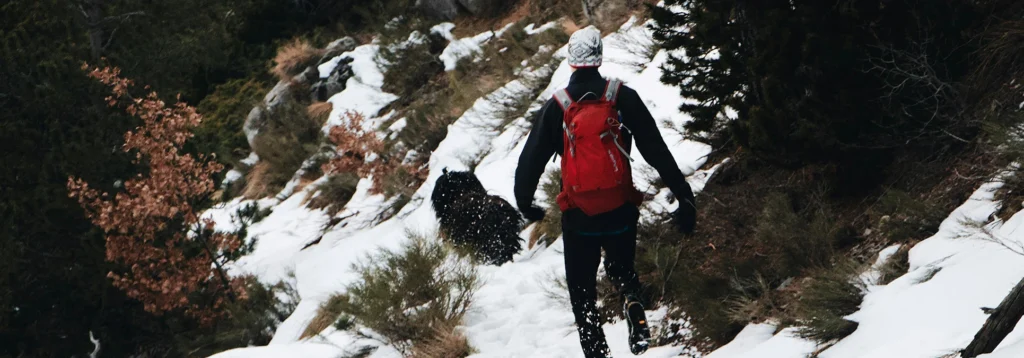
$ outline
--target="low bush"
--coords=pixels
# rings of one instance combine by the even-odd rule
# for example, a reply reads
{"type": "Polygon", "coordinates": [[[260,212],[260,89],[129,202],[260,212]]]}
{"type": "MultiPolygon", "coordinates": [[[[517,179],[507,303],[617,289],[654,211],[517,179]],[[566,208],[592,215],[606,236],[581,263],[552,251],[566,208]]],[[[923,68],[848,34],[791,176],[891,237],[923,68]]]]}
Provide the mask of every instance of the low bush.
{"type": "Polygon", "coordinates": [[[245,191],[246,197],[252,199],[264,197],[280,191],[302,166],[305,160],[311,157],[317,151],[322,136],[319,124],[308,117],[304,108],[291,102],[285,102],[271,108],[265,109],[267,121],[254,140],[253,150],[259,157],[259,161],[252,169],[246,179],[247,187],[245,191]]]}
{"type": "Polygon", "coordinates": [[[342,210],[354,194],[360,178],[353,173],[341,173],[328,176],[326,181],[320,184],[314,189],[310,191],[306,198],[306,206],[312,209],[326,209],[329,215],[333,216],[342,210]]]}
{"type": "Polygon", "coordinates": [[[253,107],[259,105],[268,88],[263,78],[254,75],[249,78],[235,79],[216,87],[213,93],[205,97],[197,107],[198,111],[203,114],[203,120],[200,126],[196,128],[194,140],[199,151],[205,153],[216,153],[220,162],[226,164],[232,164],[246,157],[250,151],[249,144],[243,129],[246,118],[253,107]]]}
{"type": "Polygon", "coordinates": [[[306,330],[304,336],[314,335],[337,320],[339,316],[349,316],[354,324],[352,329],[364,327],[373,331],[390,344],[406,354],[412,353],[417,346],[428,345],[437,338],[437,330],[458,325],[469,306],[473,295],[478,287],[478,281],[475,269],[436,240],[414,237],[408,246],[400,251],[383,250],[369,257],[355,267],[361,279],[347,287],[346,292],[330,299],[318,312],[317,316],[306,330]]]}
{"type": "Polygon", "coordinates": [[[228,312],[226,318],[216,321],[212,327],[178,333],[174,337],[174,342],[178,352],[172,355],[195,357],[205,357],[232,348],[250,346],[261,346],[269,343],[279,325],[292,314],[299,301],[299,296],[292,285],[284,281],[269,286],[262,284],[254,277],[244,277],[247,299],[228,304],[226,308],[228,312]]]}
{"type": "Polygon", "coordinates": [[[922,240],[935,233],[947,214],[942,208],[925,198],[919,198],[901,190],[889,189],[879,199],[878,203],[872,209],[872,217],[877,219],[879,229],[890,242],[904,242],[910,240],[922,240]]]}
{"type": "Polygon", "coordinates": [[[737,293],[727,301],[728,308],[727,312],[731,320],[736,323],[743,324],[754,322],[763,322],[769,319],[778,319],[784,317],[781,313],[785,308],[787,298],[775,288],[775,285],[763,276],[757,275],[751,278],[734,278],[731,283],[732,288],[737,293]]]}
{"type": "Polygon", "coordinates": [[[308,117],[321,126],[325,124],[329,117],[333,109],[332,103],[328,102],[316,102],[307,106],[306,111],[308,117]]]}
{"type": "Polygon", "coordinates": [[[301,73],[307,68],[316,64],[324,53],[324,50],[316,48],[309,41],[302,39],[295,39],[279,48],[276,56],[274,59],[275,64],[271,71],[280,81],[289,81],[295,76],[301,73]]]}
{"type": "Polygon", "coordinates": [[[843,338],[855,331],[858,323],[843,318],[859,310],[865,291],[865,285],[860,276],[862,266],[850,259],[839,261],[830,267],[819,270],[813,274],[803,286],[794,311],[795,318],[801,326],[796,333],[800,336],[821,343],[825,343],[843,338]]]}
{"type": "Polygon", "coordinates": [[[881,285],[886,285],[905,274],[909,271],[909,254],[910,246],[906,244],[900,246],[898,250],[894,254],[889,257],[877,268],[878,276],[876,284],[881,285]]]}
{"type": "Polygon", "coordinates": [[[403,98],[408,98],[444,71],[444,65],[438,57],[444,48],[445,40],[434,35],[428,36],[421,35],[419,41],[404,42],[409,38],[402,38],[394,39],[401,42],[383,44],[376,60],[385,68],[383,90],[403,98]]]}
{"type": "Polygon", "coordinates": [[[323,302],[319,307],[316,314],[307,325],[300,336],[300,340],[316,336],[333,325],[337,325],[344,329],[351,328],[351,317],[344,315],[343,305],[347,299],[346,295],[339,294],[330,296],[327,301],[323,302]]]}
{"type": "Polygon", "coordinates": [[[541,189],[545,195],[545,204],[547,207],[545,217],[541,220],[534,223],[530,235],[528,248],[532,248],[539,243],[549,246],[562,234],[561,220],[562,214],[556,199],[561,190],[561,169],[550,172],[545,175],[545,180],[541,185],[541,189]]]}
{"type": "Polygon", "coordinates": [[[827,265],[834,252],[834,247],[841,234],[833,216],[817,194],[806,200],[810,203],[805,207],[803,215],[795,210],[793,201],[787,194],[773,193],[766,197],[755,231],[755,238],[763,255],[768,255],[770,260],[767,274],[769,278],[784,278],[798,273],[803,268],[827,265]]]}
{"type": "Polygon", "coordinates": [[[477,352],[470,344],[464,334],[459,330],[453,326],[441,326],[435,328],[433,336],[421,343],[414,346],[410,356],[413,358],[465,358],[477,352]]]}

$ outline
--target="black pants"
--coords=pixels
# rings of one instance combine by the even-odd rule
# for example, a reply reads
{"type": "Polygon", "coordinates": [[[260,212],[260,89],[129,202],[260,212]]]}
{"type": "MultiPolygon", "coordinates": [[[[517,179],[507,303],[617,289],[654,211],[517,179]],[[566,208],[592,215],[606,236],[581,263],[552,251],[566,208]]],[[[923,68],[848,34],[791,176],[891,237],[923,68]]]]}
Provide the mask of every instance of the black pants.
{"type": "Polygon", "coordinates": [[[603,248],[605,255],[605,271],[622,294],[636,294],[640,288],[640,283],[634,268],[634,258],[636,247],[636,216],[613,221],[623,224],[618,228],[607,226],[608,220],[599,231],[589,231],[582,227],[568,223],[566,219],[573,217],[567,212],[563,219],[564,261],[569,295],[583,350],[587,358],[598,357],[609,357],[610,353],[596,307],[596,278],[603,248]]]}

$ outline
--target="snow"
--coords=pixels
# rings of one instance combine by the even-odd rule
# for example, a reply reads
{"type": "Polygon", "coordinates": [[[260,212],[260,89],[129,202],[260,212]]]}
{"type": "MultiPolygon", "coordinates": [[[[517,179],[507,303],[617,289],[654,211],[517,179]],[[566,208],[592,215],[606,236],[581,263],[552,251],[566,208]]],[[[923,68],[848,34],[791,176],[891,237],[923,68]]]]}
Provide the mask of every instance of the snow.
{"type": "MultiPolygon", "coordinates": [[[[269,346],[235,349],[214,356],[219,357],[338,357],[364,345],[382,346],[369,357],[380,358],[402,357],[394,348],[330,328],[312,339],[298,339],[320,304],[358,279],[352,265],[379,249],[397,249],[409,242],[408,232],[431,234],[438,228],[427,199],[442,170],[474,170],[488,192],[512,201],[513,175],[531,120],[519,117],[503,128],[494,105],[483,96],[448,128],[448,135],[430,156],[428,179],[416,191],[411,202],[391,218],[380,223],[379,214],[389,203],[383,196],[370,193],[370,179],[362,179],[348,205],[334,217],[342,220],[332,227],[326,227],[331,219],[324,211],[306,209],[302,201],[315,184],[283,192],[279,197],[257,201],[258,206],[274,210],[266,219],[249,227],[249,238],[258,240],[254,252],[229,267],[232,274],[252,274],[268,284],[283,280],[294,282],[301,300],[293,314],[278,328],[269,346]],[[302,249],[319,238],[319,243],[302,249]]],[[[820,358],[895,358],[940,357],[965,346],[986,318],[978,307],[994,307],[1024,274],[1024,258],[999,245],[980,238],[968,222],[986,223],[999,205],[992,200],[996,182],[983,185],[945,220],[936,234],[909,250],[910,271],[887,285],[869,284],[861,310],[847,317],[861,324],[853,334],[821,352],[820,358]]],[[[460,328],[478,352],[471,357],[582,357],[566,295],[555,285],[555,278],[564,277],[561,240],[549,246],[524,250],[505,266],[478,266],[482,284],[460,328]]],[[[605,63],[600,69],[605,76],[621,79],[645,100],[676,160],[696,192],[702,189],[709,177],[722,163],[703,169],[710,147],[683,139],[680,127],[691,118],[677,109],[686,99],[680,97],[677,88],[660,83],[661,67],[670,55],[662,49],[648,58],[636,46],[650,44],[651,31],[633,18],[618,31],[605,37],[605,63]]],[[[349,110],[366,116],[366,129],[375,129],[393,114],[379,115],[380,110],[398,98],[382,91],[383,73],[374,60],[377,44],[363,45],[324,64],[319,70],[328,72],[344,57],[351,57],[354,74],[345,90],[329,99],[335,107],[324,130],[343,123],[349,110]]],[[[748,325],[732,342],[705,356],[709,358],[803,358],[821,348],[814,343],[796,336],[794,327],[781,329],[771,322],[748,325]]],[[[450,71],[460,59],[480,51],[480,46],[495,35],[489,32],[458,40],[451,34],[454,24],[444,23],[430,29],[451,41],[440,57],[450,71]]],[[[634,179],[640,189],[657,195],[642,208],[646,216],[675,209],[677,203],[668,201],[669,191],[650,186],[657,173],[635,152],[634,179]]],[[[564,61],[553,69],[523,69],[521,77],[552,70],[551,79],[532,108],[566,85],[572,71],[564,61]]],[[[1024,242],[1024,214],[1019,213],[1007,221],[990,224],[998,239],[1015,245],[1024,242]]],[[[614,357],[629,356],[625,322],[611,322],[604,326],[614,357]]],[[[204,216],[218,220],[218,230],[232,230],[232,212],[253,202],[237,199],[206,212],[204,216]]],[[[1017,329],[988,358],[1024,357],[1024,330],[1017,329]]],[[[682,347],[654,347],[642,357],[674,357],[683,354],[682,347]]],[[[894,245],[880,252],[875,268],[900,248],[894,245]]],[[[653,325],[663,324],[665,310],[647,312],[653,325]]],[[[397,132],[408,123],[401,117],[382,136],[397,132]]],[[[515,79],[497,91],[522,89],[523,82],[515,79]]],[[[554,24],[526,27],[527,34],[550,29],[554,24]]],[[[564,57],[565,47],[556,50],[556,56],[564,57]]]]}
{"type": "MultiPolygon", "coordinates": [[[[860,310],[847,318],[860,323],[856,332],[818,354],[822,358],[876,357],[881,358],[932,358],[954,353],[968,344],[987,317],[979,308],[995,307],[1024,274],[1024,257],[980,236],[972,223],[989,223],[989,217],[999,208],[992,194],[1000,185],[992,181],[981,187],[943,222],[935,235],[915,245],[909,252],[910,268],[908,273],[886,285],[870,285],[860,310]]],[[[766,357],[779,358],[802,358],[815,349],[813,342],[793,337],[787,329],[767,339],[761,334],[742,334],[733,341],[708,357],[715,358],[766,357]]],[[[998,239],[1012,245],[1024,243],[1024,230],[1020,230],[1024,219],[1024,212],[1020,212],[1004,223],[990,223],[998,239]]],[[[1024,357],[1024,332],[1018,329],[1012,333],[994,353],[983,357],[1024,357]]],[[[899,249],[897,245],[882,250],[876,266],[899,249]]],[[[765,329],[762,325],[750,325],[747,330],[765,329]]]]}
{"type": "MultiPolygon", "coordinates": [[[[485,95],[448,128],[448,135],[430,155],[428,180],[415,192],[412,202],[391,219],[378,223],[374,218],[388,204],[382,196],[369,194],[370,180],[361,180],[351,201],[336,218],[346,218],[328,230],[322,230],[330,219],[323,211],[306,209],[302,202],[313,184],[277,199],[262,199],[260,206],[274,208],[266,219],[249,227],[250,237],[258,240],[254,251],[229,268],[233,274],[254,274],[267,283],[294,279],[301,301],[293,314],[279,327],[269,346],[231,350],[216,357],[300,357],[337,356],[359,344],[379,345],[330,328],[317,337],[302,341],[297,339],[321,303],[359,278],[351,267],[369,254],[382,248],[397,249],[408,242],[407,232],[433,233],[438,227],[427,199],[443,169],[456,170],[474,169],[487,191],[512,201],[514,171],[528,131],[530,118],[519,118],[503,128],[495,106],[485,95]],[[301,248],[317,239],[321,241],[306,249],[301,248]],[[470,163],[480,163],[471,169],[470,163]]],[[[551,246],[522,251],[511,264],[478,267],[483,284],[461,328],[479,353],[473,357],[582,357],[569,303],[552,297],[548,292],[558,292],[553,277],[564,276],[560,240],[551,246]]],[[[633,67],[610,61],[602,69],[604,75],[619,78],[641,94],[660,123],[680,166],[690,173],[703,164],[709,147],[682,140],[682,136],[664,126],[680,126],[690,118],[678,112],[678,90],[660,83],[660,65],[668,56],[661,52],[653,59],[639,57],[612,34],[606,41],[606,55],[623,63],[650,62],[640,73],[633,67]]],[[[361,46],[322,65],[320,71],[330,72],[342,57],[351,57],[354,75],[345,90],[329,99],[335,107],[324,130],[344,122],[346,111],[356,111],[367,117],[367,129],[374,129],[388,116],[378,116],[379,111],[396,97],[381,90],[383,74],[373,59],[378,47],[372,44],[361,46]]],[[[451,40],[441,57],[451,70],[460,58],[479,52],[481,45],[510,27],[459,40],[451,36],[452,24],[440,24],[431,30],[451,40]]],[[[553,70],[552,79],[533,106],[537,106],[567,83],[571,70],[564,61],[555,68],[526,68],[519,75],[537,76],[553,70]]],[[[614,355],[629,355],[626,343],[627,327],[623,321],[604,325],[614,355]]],[[[231,229],[230,214],[250,201],[235,200],[207,212],[206,216],[229,222],[217,227],[221,230],[231,229]]],[[[681,347],[654,347],[644,357],[673,357],[683,352],[681,347]]],[[[649,39],[651,33],[633,20],[622,31],[649,39]]],[[[523,81],[515,79],[494,92],[525,90],[523,81]]],[[[638,182],[647,186],[643,158],[637,154],[638,182]]],[[[371,357],[396,357],[400,354],[386,346],[371,357]]],[[[650,312],[650,321],[656,326],[665,315],[664,310],[650,312]]],[[[709,173],[704,171],[691,179],[698,190],[709,173]]],[[[538,33],[556,26],[552,23],[536,28],[529,26],[527,32],[538,33]]],[[[406,125],[405,118],[396,121],[387,132],[392,133],[406,125]]],[[[564,47],[555,54],[564,58],[564,47]]]]}
{"type": "MultiPolygon", "coordinates": [[[[354,61],[350,64],[354,75],[346,81],[346,89],[328,99],[333,106],[332,112],[324,128],[326,134],[330,128],[344,123],[346,113],[351,112],[358,113],[369,119],[375,118],[382,109],[399,97],[382,90],[384,76],[381,68],[375,59],[380,47],[375,44],[360,45],[351,51],[342,54],[321,65],[319,71],[330,73],[342,58],[350,58],[354,61]]],[[[369,120],[364,123],[367,129],[375,129],[379,121],[369,120]]]]}
{"type": "Polygon", "coordinates": [[[470,37],[459,39],[454,36],[451,31],[455,28],[455,24],[446,22],[435,26],[431,28],[431,32],[440,35],[449,41],[449,45],[442,51],[440,58],[443,62],[445,66],[445,71],[451,71],[455,69],[459,60],[478,53],[482,50],[481,46],[493,38],[499,37],[506,31],[514,25],[514,23],[509,23],[500,29],[493,31],[489,31],[470,37]]]}
{"type": "Polygon", "coordinates": [[[529,35],[533,35],[545,32],[546,31],[554,28],[559,25],[553,21],[542,25],[538,27],[535,27],[535,24],[531,23],[524,27],[524,32],[529,35]]]}

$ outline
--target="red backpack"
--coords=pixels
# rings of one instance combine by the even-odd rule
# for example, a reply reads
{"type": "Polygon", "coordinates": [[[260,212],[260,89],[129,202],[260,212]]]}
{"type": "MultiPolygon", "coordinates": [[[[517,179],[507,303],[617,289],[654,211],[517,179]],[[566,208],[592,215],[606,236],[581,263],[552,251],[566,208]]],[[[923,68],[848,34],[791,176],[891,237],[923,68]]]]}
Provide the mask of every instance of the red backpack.
{"type": "Polygon", "coordinates": [[[564,111],[563,126],[563,150],[561,163],[562,175],[562,191],[556,198],[562,212],[577,207],[590,216],[607,212],[617,208],[628,202],[638,206],[643,200],[642,194],[634,188],[629,161],[633,160],[625,150],[621,131],[623,127],[616,106],[617,95],[622,83],[618,80],[609,80],[603,94],[599,99],[594,93],[585,94],[578,102],[573,100],[570,94],[565,90],[555,92],[554,97],[564,111]],[[586,99],[591,95],[595,99],[586,99]]]}

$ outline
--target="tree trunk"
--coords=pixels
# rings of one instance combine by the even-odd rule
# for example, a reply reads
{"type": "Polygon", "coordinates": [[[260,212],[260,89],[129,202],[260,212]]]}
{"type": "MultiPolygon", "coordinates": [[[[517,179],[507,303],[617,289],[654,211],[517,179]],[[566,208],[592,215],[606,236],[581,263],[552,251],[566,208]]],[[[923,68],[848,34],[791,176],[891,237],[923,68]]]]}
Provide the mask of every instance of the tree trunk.
{"type": "Polygon", "coordinates": [[[92,61],[97,61],[102,57],[104,45],[103,41],[104,33],[102,26],[103,12],[103,4],[104,0],[88,0],[84,2],[85,6],[83,10],[83,14],[86,20],[88,37],[90,45],[92,61]]]}
{"type": "Polygon", "coordinates": [[[1022,279],[1010,292],[990,315],[971,343],[960,353],[963,358],[972,358],[982,354],[991,353],[1014,328],[1024,315],[1024,279],[1022,279]]]}

